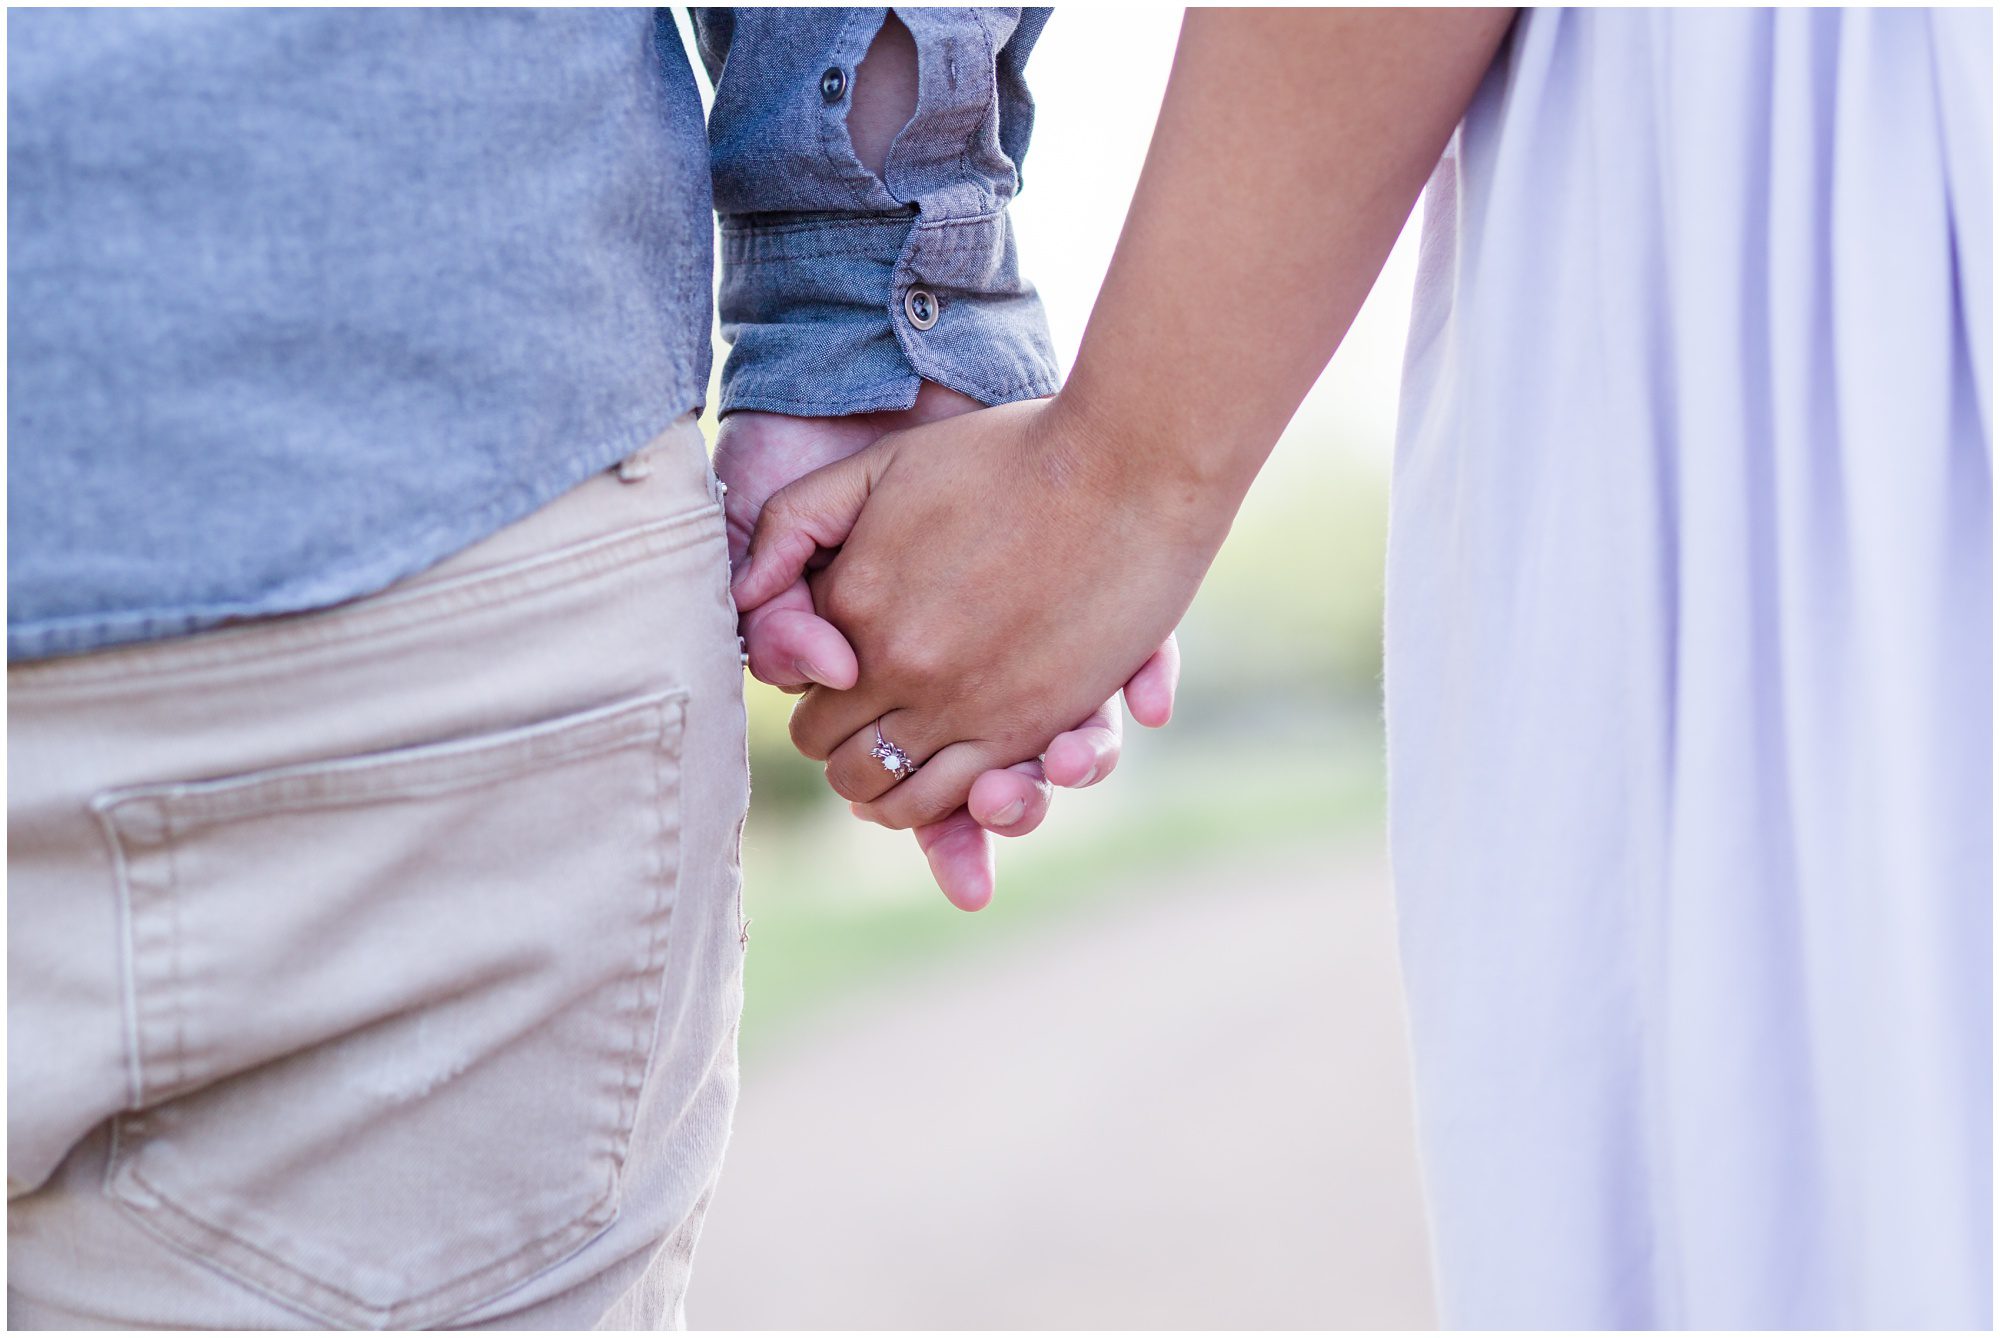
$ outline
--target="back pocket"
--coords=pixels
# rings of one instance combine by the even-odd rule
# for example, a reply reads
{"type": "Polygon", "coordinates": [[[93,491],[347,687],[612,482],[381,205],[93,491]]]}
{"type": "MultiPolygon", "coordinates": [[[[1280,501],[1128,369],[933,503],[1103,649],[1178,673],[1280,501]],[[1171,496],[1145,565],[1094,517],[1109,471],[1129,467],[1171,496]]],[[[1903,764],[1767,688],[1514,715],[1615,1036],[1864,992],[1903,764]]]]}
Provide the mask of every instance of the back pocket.
{"type": "Polygon", "coordinates": [[[127,914],[132,1111],[116,1120],[108,1189],[154,1233],[308,1316],[345,1327],[426,1327],[468,1310],[581,1247],[616,1218],[619,1179],[657,1019],[679,860],[679,757],[686,696],[663,693],[480,738],[275,769],[223,780],[144,786],[103,794],[95,804],[116,853],[127,914]]]}

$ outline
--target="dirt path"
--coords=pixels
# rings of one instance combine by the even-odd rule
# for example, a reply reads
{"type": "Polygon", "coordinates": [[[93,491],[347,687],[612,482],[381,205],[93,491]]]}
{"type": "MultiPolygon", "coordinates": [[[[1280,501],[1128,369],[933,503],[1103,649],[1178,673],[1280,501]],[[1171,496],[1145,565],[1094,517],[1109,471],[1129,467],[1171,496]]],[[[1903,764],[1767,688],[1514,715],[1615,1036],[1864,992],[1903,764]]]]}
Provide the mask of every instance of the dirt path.
{"type": "Polygon", "coordinates": [[[1207,867],[1059,922],[1047,934],[981,960],[914,974],[842,1005],[747,1060],[744,1094],[725,1177],[699,1251],[688,1320],[700,1328],[1158,1328],[1429,1327],[1432,1317],[1387,881],[1378,854],[1328,845],[1257,865],[1207,867]]]}

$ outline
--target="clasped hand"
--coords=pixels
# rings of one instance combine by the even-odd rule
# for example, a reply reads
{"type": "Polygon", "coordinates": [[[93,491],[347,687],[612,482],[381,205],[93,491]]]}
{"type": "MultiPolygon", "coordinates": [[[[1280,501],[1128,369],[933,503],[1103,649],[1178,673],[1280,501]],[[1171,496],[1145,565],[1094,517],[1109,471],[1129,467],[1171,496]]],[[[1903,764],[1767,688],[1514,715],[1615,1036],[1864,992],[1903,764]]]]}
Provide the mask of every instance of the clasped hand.
{"type": "Polygon", "coordinates": [[[856,665],[851,687],[822,681],[808,687],[791,720],[792,739],[804,754],[827,763],[828,781],[862,816],[894,828],[920,828],[946,820],[1015,768],[1045,753],[1051,780],[1088,783],[1088,774],[1059,775],[1058,743],[1074,738],[1076,761],[1097,770],[1089,729],[1115,728],[1115,695],[1122,686],[1134,716],[1147,724],[1165,723],[1178,664],[1171,637],[1220,538],[1195,518],[1206,513],[1170,480],[1135,478],[1115,467],[1115,454],[1065,417],[1058,401],[1035,401],[955,416],[889,434],[779,490],[763,504],[733,588],[747,625],[776,601],[803,604],[802,580],[815,614],[841,633],[856,665]],[[879,733],[920,766],[901,781],[874,755],[879,733]]]}

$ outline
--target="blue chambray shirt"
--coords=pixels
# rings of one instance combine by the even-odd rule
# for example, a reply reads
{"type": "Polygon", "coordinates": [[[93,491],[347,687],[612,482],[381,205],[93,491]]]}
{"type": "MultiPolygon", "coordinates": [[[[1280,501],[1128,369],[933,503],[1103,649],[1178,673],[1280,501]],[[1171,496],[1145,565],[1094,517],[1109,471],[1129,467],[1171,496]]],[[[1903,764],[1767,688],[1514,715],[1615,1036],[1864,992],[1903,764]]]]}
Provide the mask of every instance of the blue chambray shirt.
{"type": "Polygon", "coordinates": [[[731,342],[720,407],[830,415],[909,405],[925,377],[993,403],[1053,392],[1055,363],[1035,293],[1019,278],[1007,215],[1033,118],[1022,70],[1047,10],[899,8],[919,47],[919,104],[879,180],[855,158],[844,120],[854,74],[886,9],[697,9],[693,24],[717,95],[705,138],[695,77],[669,14],[650,10],[19,10],[9,13],[9,658],[33,658],[188,632],[232,619],[311,609],[373,592],[490,534],[628,454],[706,397],[711,326],[712,206],[722,215],[722,329],[731,342]]]}

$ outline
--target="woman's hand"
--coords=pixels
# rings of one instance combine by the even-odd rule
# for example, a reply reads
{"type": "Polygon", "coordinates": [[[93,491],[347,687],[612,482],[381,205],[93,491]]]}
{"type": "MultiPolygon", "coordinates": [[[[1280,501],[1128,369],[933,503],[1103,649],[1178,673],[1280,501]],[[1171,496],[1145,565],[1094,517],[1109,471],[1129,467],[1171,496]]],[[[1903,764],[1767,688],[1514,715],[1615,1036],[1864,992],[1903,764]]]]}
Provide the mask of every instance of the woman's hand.
{"type": "MultiPolygon", "coordinates": [[[[975,911],[990,901],[994,885],[993,853],[988,832],[1014,837],[1034,831],[1048,812],[1052,785],[1077,789],[1107,777],[1119,761],[1123,724],[1114,699],[1051,744],[1045,757],[994,770],[974,784],[967,807],[915,832],[936,880],[954,906],[975,911]]],[[[714,467],[728,487],[725,503],[731,560],[740,569],[756,519],[771,496],[793,480],[865,448],[887,432],[980,409],[977,400],[926,382],[913,409],[823,419],[741,411],[722,420],[714,467]]],[[[846,638],[816,613],[803,577],[769,599],[745,610],[739,624],[753,676],[788,691],[802,691],[816,683],[838,688],[853,685],[858,670],[846,638]]],[[[1178,671],[1178,653],[1170,639],[1125,689],[1134,717],[1151,726],[1164,725],[1171,714],[1178,671]]]]}
{"type": "MultiPolygon", "coordinates": [[[[937,822],[965,802],[982,774],[1050,750],[1058,734],[1147,668],[1187,607],[1225,532],[1235,496],[1206,497],[1201,479],[1174,469],[1131,470],[1120,463],[1146,458],[1092,430],[1053,400],[1003,406],[898,432],[783,489],[764,506],[735,588],[740,606],[753,609],[793,588],[826,549],[841,549],[831,563],[809,577],[818,611],[843,631],[858,657],[858,678],[846,691],[813,687],[793,715],[792,737],[806,755],[827,760],[829,782],[864,815],[893,828],[937,822]],[[882,735],[922,767],[900,785],[872,753],[882,735]]],[[[1140,678],[1126,694],[1137,716],[1153,715],[1140,678]]]]}
{"type": "MultiPolygon", "coordinates": [[[[829,417],[807,417],[750,411],[734,412],[720,422],[713,468],[727,487],[724,503],[731,564],[739,572],[756,522],[767,501],[783,487],[825,465],[851,456],[889,432],[981,409],[979,401],[934,383],[924,383],[912,409],[829,417]]],[[[815,682],[839,689],[853,685],[857,670],[853,653],[837,629],[815,614],[807,585],[802,578],[770,599],[742,610],[739,623],[753,676],[785,691],[802,691],[815,682]]]]}

